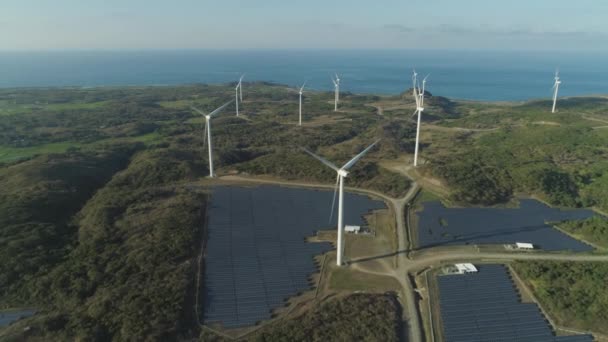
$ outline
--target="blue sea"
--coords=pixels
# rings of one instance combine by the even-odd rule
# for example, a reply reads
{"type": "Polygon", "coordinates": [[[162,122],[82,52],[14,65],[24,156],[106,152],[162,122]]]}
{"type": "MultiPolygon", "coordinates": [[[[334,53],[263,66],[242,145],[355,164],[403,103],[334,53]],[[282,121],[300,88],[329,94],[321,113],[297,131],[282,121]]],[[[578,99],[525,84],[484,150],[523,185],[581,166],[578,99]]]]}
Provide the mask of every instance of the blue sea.
{"type": "Polygon", "coordinates": [[[0,52],[0,87],[97,86],[152,85],[170,85],[200,83],[223,83],[235,81],[244,72],[246,81],[261,80],[297,86],[306,80],[311,88],[318,90],[332,90],[330,75],[337,71],[342,80],[342,90],[358,93],[397,94],[411,86],[411,72],[414,67],[421,75],[430,74],[427,89],[434,94],[455,98],[479,100],[521,100],[551,97],[554,71],[559,66],[562,83],[559,96],[599,94],[608,94],[608,53],[561,52],[401,50],[248,50],[244,51],[188,50],[166,51],[65,51],[43,52],[0,52]]]}

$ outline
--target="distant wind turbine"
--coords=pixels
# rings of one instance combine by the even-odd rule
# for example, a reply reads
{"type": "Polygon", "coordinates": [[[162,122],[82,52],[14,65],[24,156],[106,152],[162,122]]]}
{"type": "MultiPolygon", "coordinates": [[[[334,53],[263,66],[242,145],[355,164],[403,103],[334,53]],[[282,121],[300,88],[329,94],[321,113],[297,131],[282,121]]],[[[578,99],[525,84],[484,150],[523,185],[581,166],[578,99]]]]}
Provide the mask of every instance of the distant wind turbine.
{"type": "Polygon", "coordinates": [[[239,79],[239,81],[236,87],[235,88],[235,92],[236,112],[236,116],[239,116],[239,90],[240,92],[240,102],[242,102],[242,81],[244,77],[244,73],[239,79]]]}
{"type": "Polygon", "coordinates": [[[334,85],[335,91],[334,111],[337,111],[339,99],[339,95],[340,79],[337,73],[335,75],[335,80],[332,76],[332,81],[334,85]]]}
{"type": "Polygon", "coordinates": [[[336,192],[339,192],[338,208],[337,241],[337,265],[342,266],[343,251],[344,253],[343,242],[343,217],[344,187],[344,179],[348,174],[348,170],[377,144],[379,140],[377,140],[341,167],[340,169],[336,165],[325,159],[302,147],[304,151],[330,168],[337,172],[337,180],[335,185],[330,217],[330,223],[332,221],[335,202],[336,192]]]}
{"type": "Polygon", "coordinates": [[[414,69],[413,76],[413,90],[414,96],[416,103],[416,110],[413,115],[417,115],[417,124],[416,139],[415,148],[414,163],[414,167],[416,167],[418,163],[419,142],[421,123],[421,116],[424,109],[424,101],[425,89],[426,81],[429,75],[425,76],[422,82],[422,88],[421,90],[417,82],[417,74],[414,69]]]}
{"type": "Polygon", "coordinates": [[[553,88],[554,92],[553,96],[553,100],[552,113],[555,113],[556,111],[556,103],[558,94],[559,86],[561,83],[561,81],[559,77],[559,70],[556,70],[554,80],[555,78],[555,82],[553,88]]]}
{"type": "Polygon", "coordinates": [[[302,124],[302,100],[303,90],[306,84],[306,82],[304,82],[304,84],[300,87],[299,92],[299,126],[303,125],[302,124]]]}
{"type": "Polygon", "coordinates": [[[212,145],[211,132],[211,128],[210,121],[213,116],[217,114],[235,100],[231,100],[215,110],[208,114],[206,114],[200,110],[194,107],[190,107],[194,110],[205,117],[205,128],[203,149],[204,149],[205,141],[208,145],[208,149],[209,161],[208,160],[209,168],[209,177],[212,178],[214,177],[213,160],[212,145]]]}

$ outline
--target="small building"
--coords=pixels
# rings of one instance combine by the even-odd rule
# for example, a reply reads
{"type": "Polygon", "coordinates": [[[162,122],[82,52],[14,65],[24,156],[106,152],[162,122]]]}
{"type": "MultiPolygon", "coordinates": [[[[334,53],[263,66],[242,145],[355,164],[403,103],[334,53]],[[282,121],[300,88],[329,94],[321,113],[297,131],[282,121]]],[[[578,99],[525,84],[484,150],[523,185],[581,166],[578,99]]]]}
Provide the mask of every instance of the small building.
{"type": "Polygon", "coordinates": [[[360,226],[350,225],[345,225],[345,232],[350,233],[360,234],[358,233],[361,231],[361,227],[360,226]]]}
{"type": "Polygon", "coordinates": [[[515,245],[517,249],[528,250],[532,250],[534,249],[534,245],[532,243],[528,243],[516,242],[515,245]]]}
{"type": "Polygon", "coordinates": [[[457,271],[457,273],[461,274],[470,273],[475,273],[479,271],[477,269],[473,264],[469,263],[460,263],[453,265],[456,267],[457,271]]]}

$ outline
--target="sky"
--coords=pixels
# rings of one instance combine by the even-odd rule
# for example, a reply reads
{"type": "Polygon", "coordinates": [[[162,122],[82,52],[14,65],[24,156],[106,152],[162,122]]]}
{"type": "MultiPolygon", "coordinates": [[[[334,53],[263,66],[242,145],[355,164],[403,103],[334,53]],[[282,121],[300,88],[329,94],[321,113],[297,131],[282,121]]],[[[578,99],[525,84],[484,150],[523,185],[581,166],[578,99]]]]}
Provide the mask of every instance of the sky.
{"type": "Polygon", "coordinates": [[[512,0],[504,1],[482,0],[266,0],[103,0],[2,0],[0,15],[0,50],[129,49],[417,49],[572,50],[608,50],[608,0],[512,0]]]}

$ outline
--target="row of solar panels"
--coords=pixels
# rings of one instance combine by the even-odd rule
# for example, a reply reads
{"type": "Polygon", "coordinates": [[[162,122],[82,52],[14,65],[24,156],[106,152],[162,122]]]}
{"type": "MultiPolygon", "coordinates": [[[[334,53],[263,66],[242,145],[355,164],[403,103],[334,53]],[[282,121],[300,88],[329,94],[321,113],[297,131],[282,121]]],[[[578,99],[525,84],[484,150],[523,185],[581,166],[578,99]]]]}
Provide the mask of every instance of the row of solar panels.
{"type": "Polygon", "coordinates": [[[583,219],[594,215],[593,211],[585,209],[562,211],[558,209],[550,208],[535,200],[521,200],[519,208],[447,208],[438,201],[425,202],[423,211],[416,213],[419,219],[418,240],[418,247],[428,247],[440,245],[483,244],[511,244],[517,241],[524,241],[532,243],[538,248],[549,250],[562,250],[585,251],[592,250],[592,247],[546,224],[548,222],[583,219]],[[447,227],[440,222],[448,222],[447,227]]]}
{"type": "Polygon", "coordinates": [[[501,265],[485,265],[478,267],[479,272],[470,274],[441,276],[437,279],[440,295],[440,306],[444,335],[446,342],[459,341],[570,341],[592,341],[592,337],[587,335],[579,335],[562,339],[553,335],[553,331],[536,304],[530,303],[521,303],[519,293],[515,288],[507,269],[501,265]]]}

